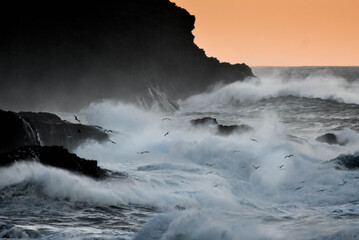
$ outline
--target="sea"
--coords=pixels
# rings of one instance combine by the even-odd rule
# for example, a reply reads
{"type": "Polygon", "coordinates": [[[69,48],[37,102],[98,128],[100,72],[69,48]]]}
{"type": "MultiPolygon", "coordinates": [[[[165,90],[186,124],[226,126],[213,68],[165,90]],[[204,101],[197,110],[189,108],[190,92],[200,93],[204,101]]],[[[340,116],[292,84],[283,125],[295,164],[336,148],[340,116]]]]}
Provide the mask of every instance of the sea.
{"type": "MultiPolygon", "coordinates": [[[[85,142],[74,151],[80,157],[97,160],[100,167],[123,173],[125,177],[97,180],[33,162],[24,163],[20,161],[11,166],[0,169],[0,238],[39,239],[71,239],[202,240],[359,240],[359,170],[339,168],[332,160],[341,155],[359,155],[359,67],[252,67],[256,77],[228,84],[220,83],[196,95],[177,101],[178,109],[159,107],[169,102],[162,99],[154,100],[149,108],[140,104],[106,100],[91,104],[75,114],[85,123],[111,130],[110,138],[114,143],[85,142]],[[191,120],[205,117],[215,118],[220,125],[249,125],[251,130],[224,135],[218,133],[215,124],[192,125],[191,120]],[[330,144],[316,140],[319,136],[333,132],[341,144],[330,144]]],[[[73,122],[73,113],[57,113],[63,118],[73,122]]]]}

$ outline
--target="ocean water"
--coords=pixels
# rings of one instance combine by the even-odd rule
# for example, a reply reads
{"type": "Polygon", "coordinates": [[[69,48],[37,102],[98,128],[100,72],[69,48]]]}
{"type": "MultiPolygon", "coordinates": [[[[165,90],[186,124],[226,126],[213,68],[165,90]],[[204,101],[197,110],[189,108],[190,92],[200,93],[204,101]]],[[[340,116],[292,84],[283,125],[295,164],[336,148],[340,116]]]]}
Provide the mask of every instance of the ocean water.
{"type": "Polygon", "coordinates": [[[124,173],[128,177],[98,181],[62,170],[33,163],[19,163],[0,170],[0,237],[44,239],[167,239],[188,239],[299,240],[359,240],[359,170],[339,170],[329,161],[341,154],[354,154],[359,151],[359,67],[323,67],[283,68],[258,67],[252,69],[258,78],[225,85],[220,83],[211,90],[177,102],[180,107],[178,111],[163,111],[155,104],[145,109],[135,104],[107,101],[94,103],[77,113],[87,123],[113,130],[111,138],[116,144],[89,142],[77,148],[75,154],[88,159],[96,159],[101,167],[124,173]],[[244,133],[234,133],[228,136],[218,135],[214,125],[193,126],[189,120],[212,116],[222,125],[245,124],[251,126],[254,130],[244,133]],[[314,140],[325,133],[335,133],[341,142],[347,142],[344,146],[327,144],[314,140]]]}

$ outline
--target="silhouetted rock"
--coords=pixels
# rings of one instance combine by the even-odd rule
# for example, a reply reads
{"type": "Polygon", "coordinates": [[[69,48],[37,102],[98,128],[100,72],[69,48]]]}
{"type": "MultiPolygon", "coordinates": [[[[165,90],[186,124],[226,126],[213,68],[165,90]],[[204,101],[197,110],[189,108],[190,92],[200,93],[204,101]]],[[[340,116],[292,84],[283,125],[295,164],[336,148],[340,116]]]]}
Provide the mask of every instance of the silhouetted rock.
{"type": "Polygon", "coordinates": [[[218,123],[216,119],[211,117],[205,117],[203,118],[190,120],[191,124],[196,125],[202,125],[213,124],[218,125],[218,123]]]}
{"type": "Polygon", "coordinates": [[[219,124],[217,128],[217,134],[222,135],[229,135],[233,133],[237,133],[239,134],[244,133],[250,131],[254,130],[253,129],[251,126],[243,124],[239,125],[227,125],[229,126],[219,124]]]}
{"type": "Polygon", "coordinates": [[[352,170],[359,169],[359,153],[355,153],[354,155],[341,155],[334,159],[328,162],[331,162],[337,164],[337,168],[340,169],[348,169],[352,170]]]}
{"type": "Polygon", "coordinates": [[[316,141],[327,143],[331,145],[335,144],[338,145],[345,146],[343,145],[347,144],[347,141],[343,142],[338,141],[337,136],[335,134],[331,133],[326,133],[328,134],[325,134],[316,138],[316,141]]]}
{"type": "Polygon", "coordinates": [[[59,146],[63,146],[71,151],[83,143],[87,141],[94,141],[103,142],[108,141],[109,137],[103,130],[98,127],[94,126],[90,126],[82,124],[76,124],[61,120],[57,115],[49,113],[42,112],[38,113],[28,112],[20,112],[16,114],[18,115],[30,123],[34,128],[37,132],[42,145],[51,146],[55,145],[59,146]]]}
{"type": "Polygon", "coordinates": [[[1,122],[0,127],[1,134],[0,135],[0,152],[4,152],[18,148],[23,146],[44,145],[50,146],[55,145],[63,146],[71,151],[78,146],[86,141],[93,140],[101,142],[108,140],[108,135],[103,131],[97,127],[78,124],[73,124],[62,120],[54,114],[48,113],[41,113],[23,112],[17,113],[11,112],[7,112],[0,110],[0,118],[1,122]]]}
{"type": "Polygon", "coordinates": [[[194,119],[190,121],[192,125],[197,126],[202,126],[211,125],[215,126],[217,130],[216,134],[224,136],[229,135],[233,133],[237,133],[239,134],[247,132],[253,130],[253,128],[251,126],[243,124],[239,125],[225,125],[219,124],[217,120],[215,118],[209,117],[203,117],[205,118],[195,119],[194,119]]]}
{"type": "Polygon", "coordinates": [[[29,123],[25,120],[12,112],[7,112],[0,110],[0,153],[6,151],[12,150],[22,146],[31,145],[39,145],[40,143],[38,139],[37,135],[29,123]]]}
{"type": "Polygon", "coordinates": [[[195,17],[168,0],[140,0],[91,2],[54,0],[56,1],[28,1],[20,2],[8,1],[3,3],[0,18],[1,35],[0,44],[0,89],[4,89],[0,95],[0,107],[8,109],[51,109],[66,111],[76,110],[94,100],[109,99],[131,100],[148,93],[148,88],[159,88],[173,99],[182,99],[204,90],[218,81],[228,83],[253,76],[251,69],[245,64],[220,63],[217,59],[207,57],[204,51],[196,46],[193,41],[194,37],[191,32],[194,28],[195,17]]]}
{"type": "Polygon", "coordinates": [[[107,171],[98,167],[97,165],[97,161],[93,160],[87,160],[79,157],[74,154],[70,153],[62,147],[58,146],[26,146],[9,152],[0,154],[0,167],[8,166],[18,161],[37,161],[43,164],[59,168],[68,170],[73,172],[80,173],[93,178],[102,178],[107,176],[107,171]]]}

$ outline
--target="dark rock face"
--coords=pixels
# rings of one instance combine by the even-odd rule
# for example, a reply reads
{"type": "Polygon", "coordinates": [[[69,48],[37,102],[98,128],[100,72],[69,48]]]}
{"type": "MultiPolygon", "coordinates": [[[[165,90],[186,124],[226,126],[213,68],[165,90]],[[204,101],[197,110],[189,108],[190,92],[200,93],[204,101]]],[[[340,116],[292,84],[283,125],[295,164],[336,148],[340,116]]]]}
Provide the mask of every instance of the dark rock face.
{"type": "Polygon", "coordinates": [[[4,151],[8,151],[22,146],[31,145],[39,145],[40,143],[35,133],[28,122],[12,112],[7,112],[0,110],[0,153],[4,151]]]}
{"type": "Polygon", "coordinates": [[[63,146],[71,151],[78,146],[86,141],[91,140],[101,142],[108,141],[108,135],[102,131],[99,127],[91,126],[80,124],[76,124],[70,123],[66,121],[61,120],[57,115],[49,113],[39,113],[25,112],[21,112],[17,114],[27,121],[35,128],[39,135],[39,139],[43,145],[52,146],[52,145],[63,146]]]}
{"type": "Polygon", "coordinates": [[[168,0],[138,0],[105,2],[101,4],[86,2],[72,2],[55,0],[46,2],[17,2],[9,1],[3,4],[0,19],[1,32],[0,47],[0,89],[7,89],[0,94],[0,108],[23,109],[54,109],[65,111],[73,111],[93,101],[105,98],[130,100],[147,92],[149,87],[160,87],[173,99],[184,98],[204,90],[209,86],[219,81],[227,83],[253,76],[251,69],[244,64],[236,64],[220,63],[216,58],[209,58],[193,42],[194,37],[191,32],[194,28],[195,17],[168,0]]]}
{"type": "Polygon", "coordinates": [[[43,145],[51,146],[56,145],[63,146],[71,151],[78,146],[88,140],[93,140],[101,142],[109,139],[107,134],[100,129],[93,126],[89,126],[80,124],[73,124],[62,120],[56,115],[49,113],[39,113],[23,112],[17,113],[11,112],[7,112],[0,110],[0,118],[1,122],[0,127],[1,134],[0,135],[0,153],[19,148],[24,146],[43,145]]]}
{"type": "Polygon", "coordinates": [[[12,164],[17,161],[38,161],[43,164],[67,170],[85,175],[94,178],[102,178],[106,176],[106,170],[102,169],[97,166],[97,161],[93,160],[88,160],[80,158],[74,154],[70,153],[62,147],[58,146],[45,147],[37,146],[27,146],[5,153],[0,154],[0,167],[8,166],[12,164]]]}
{"type": "Polygon", "coordinates": [[[332,133],[329,133],[325,134],[316,138],[316,141],[327,143],[331,145],[332,145],[334,144],[343,146],[348,143],[346,142],[339,142],[336,135],[332,133]]]}
{"type": "Polygon", "coordinates": [[[254,129],[250,126],[244,124],[238,125],[223,125],[219,124],[217,120],[215,118],[209,117],[203,117],[205,118],[191,120],[191,124],[195,126],[199,126],[214,125],[217,129],[217,133],[215,133],[219,135],[226,136],[234,133],[238,133],[239,134],[247,132],[252,130],[254,129]]]}
{"type": "Polygon", "coordinates": [[[251,126],[243,124],[239,125],[230,125],[228,126],[224,125],[220,125],[219,123],[217,134],[227,136],[225,135],[229,135],[233,133],[237,133],[239,134],[251,131],[254,129],[251,126]]]}
{"type": "Polygon", "coordinates": [[[191,120],[191,124],[196,126],[198,125],[202,125],[213,124],[218,125],[218,123],[216,119],[211,117],[203,117],[205,118],[195,119],[191,120]]]}
{"type": "Polygon", "coordinates": [[[329,162],[334,162],[338,167],[336,168],[341,169],[348,169],[352,170],[359,169],[359,153],[357,153],[353,155],[341,155],[334,159],[329,162]]]}

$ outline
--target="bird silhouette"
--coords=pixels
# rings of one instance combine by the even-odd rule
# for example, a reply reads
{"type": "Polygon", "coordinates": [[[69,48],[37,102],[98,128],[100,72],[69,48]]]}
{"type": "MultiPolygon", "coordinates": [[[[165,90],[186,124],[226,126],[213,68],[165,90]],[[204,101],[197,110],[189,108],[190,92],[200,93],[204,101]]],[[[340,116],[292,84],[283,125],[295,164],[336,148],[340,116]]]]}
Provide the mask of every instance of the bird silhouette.
{"type": "Polygon", "coordinates": [[[233,153],[238,153],[242,151],[239,150],[234,150],[233,153]]]}
{"type": "Polygon", "coordinates": [[[137,152],[137,154],[141,154],[150,153],[149,151],[140,151],[142,152],[137,152]]]}
{"type": "Polygon", "coordinates": [[[252,138],[250,140],[254,142],[258,142],[256,139],[252,138]]]}
{"type": "Polygon", "coordinates": [[[217,187],[221,184],[217,184],[215,185],[213,186],[216,187],[217,187]]]}
{"type": "Polygon", "coordinates": [[[167,136],[169,133],[169,131],[165,133],[164,136],[167,136]]]}
{"type": "Polygon", "coordinates": [[[260,166],[258,166],[252,165],[253,168],[257,170],[260,166]]]}
{"type": "Polygon", "coordinates": [[[283,165],[277,166],[280,168],[281,169],[285,166],[283,165]]]}
{"type": "Polygon", "coordinates": [[[162,121],[166,120],[171,121],[171,119],[167,117],[166,117],[162,119],[162,121]]]}
{"type": "Polygon", "coordinates": [[[295,156],[291,154],[286,156],[284,157],[287,158],[293,157],[295,156]]]}
{"type": "Polygon", "coordinates": [[[340,186],[344,186],[347,182],[348,181],[343,181],[343,183],[337,185],[340,186]]]}
{"type": "Polygon", "coordinates": [[[206,175],[214,172],[212,171],[210,171],[206,173],[206,175]]]}
{"type": "Polygon", "coordinates": [[[76,117],[78,116],[74,115],[75,120],[79,122],[80,123],[82,122],[76,117]]]}
{"type": "Polygon", "coordinates": [[[109,139],[108,141],[114,144],[115,144],[117,143],[109,139]]]}
{"type": "Polygon", "coordinates": [[[298,187],[294,190],[296,191],[302,188],[303,187],[298,187]]]}
{"type": "Polygon", "coordinates": [[[205,165],[212,167],[212,166],[216,164],[214,163],[206,163],[205,165]]]}

